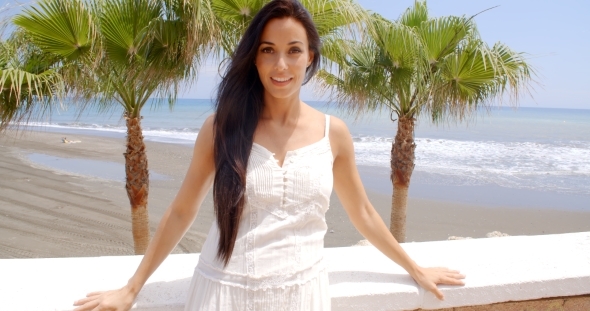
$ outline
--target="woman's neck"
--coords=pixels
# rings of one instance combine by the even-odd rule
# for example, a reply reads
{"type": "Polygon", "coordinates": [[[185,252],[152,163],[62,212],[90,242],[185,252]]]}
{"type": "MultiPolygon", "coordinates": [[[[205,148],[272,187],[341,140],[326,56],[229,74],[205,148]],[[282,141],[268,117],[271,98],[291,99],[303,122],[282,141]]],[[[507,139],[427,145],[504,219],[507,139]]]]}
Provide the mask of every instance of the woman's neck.
{"type": "Polygon", "coordinates": [[[285,98],[277,98],[273,97],[266,93],[265,92],[264,99],[264,107],[260,118],[270,121],[270,120],[284,124],[295,122],[299,117],[301,110],[301,103],[298,93],[296,96],[285,98]]]}

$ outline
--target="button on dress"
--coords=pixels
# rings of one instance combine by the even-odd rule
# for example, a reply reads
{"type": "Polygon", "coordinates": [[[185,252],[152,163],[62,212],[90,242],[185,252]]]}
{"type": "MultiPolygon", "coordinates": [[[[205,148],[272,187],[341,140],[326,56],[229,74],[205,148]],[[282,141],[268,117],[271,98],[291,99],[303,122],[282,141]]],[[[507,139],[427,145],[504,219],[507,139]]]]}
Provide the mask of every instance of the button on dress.
{"type": "Polygon", "coordinates": [[[214,311],[247,310],[251,311],[288,310],[292,311],[309,310],[330,311],[330,297],[328,291],[328,277],[323,258],[324,238],[327,228],[325,217],[333,184],[332,164],[333,157],[328,136],[330,117],[326,115],[324,138],[319,141],[287,153],[282,167],[278,163],[273,154],[261,145],[253,144],[248,164],[246,188],[246,201],[232,255],[227,266],[216,258],[219,230],[214,221],[203,247],[189,290],[185,311],[214,311]]]}

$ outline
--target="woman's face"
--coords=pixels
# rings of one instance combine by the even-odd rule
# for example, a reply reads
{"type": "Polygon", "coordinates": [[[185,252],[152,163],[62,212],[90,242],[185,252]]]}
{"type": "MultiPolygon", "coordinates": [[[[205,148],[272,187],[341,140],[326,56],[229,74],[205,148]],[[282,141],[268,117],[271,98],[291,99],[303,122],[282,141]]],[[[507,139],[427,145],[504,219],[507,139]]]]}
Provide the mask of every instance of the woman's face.
{"type": "Polygon", "coordinates": [[[310,65],[313,59],[313,54],[309,49],[309,45],[306,32],[302,24],[293,18],[271,19],[266,25],[262,33],[255,64],[259,73],[259,77],[265,89],[265,97],[268,96],[279,99],[285,99],[294,97],[298,98],[301,86],[305,77],[306,68],[310,65]]]}

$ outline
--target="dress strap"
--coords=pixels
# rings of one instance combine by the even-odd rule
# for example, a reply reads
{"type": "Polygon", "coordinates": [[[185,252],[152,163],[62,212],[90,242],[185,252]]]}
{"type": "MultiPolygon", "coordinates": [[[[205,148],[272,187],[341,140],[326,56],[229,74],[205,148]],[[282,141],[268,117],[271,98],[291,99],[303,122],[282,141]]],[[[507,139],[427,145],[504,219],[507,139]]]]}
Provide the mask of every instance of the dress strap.
{"type": "Polygon", "coordinates": [[[330,124],[330,115],[326,114],[325,115],[325,120],[326,118],[325,125],[325,130],[324,137],[328,137],[330,124]]]}

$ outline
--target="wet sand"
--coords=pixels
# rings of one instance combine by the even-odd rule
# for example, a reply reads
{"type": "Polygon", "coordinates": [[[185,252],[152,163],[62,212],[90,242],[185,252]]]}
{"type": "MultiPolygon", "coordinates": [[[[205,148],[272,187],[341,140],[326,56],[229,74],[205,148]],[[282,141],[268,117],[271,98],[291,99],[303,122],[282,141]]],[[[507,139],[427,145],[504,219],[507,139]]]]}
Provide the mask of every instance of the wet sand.
{"type": "MultiPolygon", "coordinates": [[[[65,257],[118,255],[133,255],[130,221],[130,208],[122,180],[117,178],[103,179],[54,169],[29,160],[31,154],[44,155],[58,158],[96,160],[90,169],[101,170],[101,163],[123,165],[124,138],[117,138],[30,131],[17,134],[5,133],[0,135],[0,258],[65,257]],[[66,144],[61,141],[64,136],[79,143],[66,144]]],[[[450,236],[484,237],[487,232],[499,231],[513,235],[529,235],[586,231],[590,231],[590,211],[462,203],[458,201],[438,200],[411,197],[408,205],[407,241],[445,240],[450,236]]],[[[159,177],[150,181],[149,208],[152,232],[181,184],[192,154],[192,146],[151,142],[146,142],[151,175],[159,177]]],[[[348,219],[337,198],[333,194],[331,207],[326,216],[329,228],[324,242],[327,247],[351,246],[362,239],[348,219]]],[[[197,219],[174,252],[199,252],[213,219],[212,202],[210,194],[201,207],[197,219]]],[[[391,196],[377,189],[367,189],[371,201],[388,225],[391,196]]],[[[360,168],[363,179],[372,178],[371,170],[360,168]]]]}

